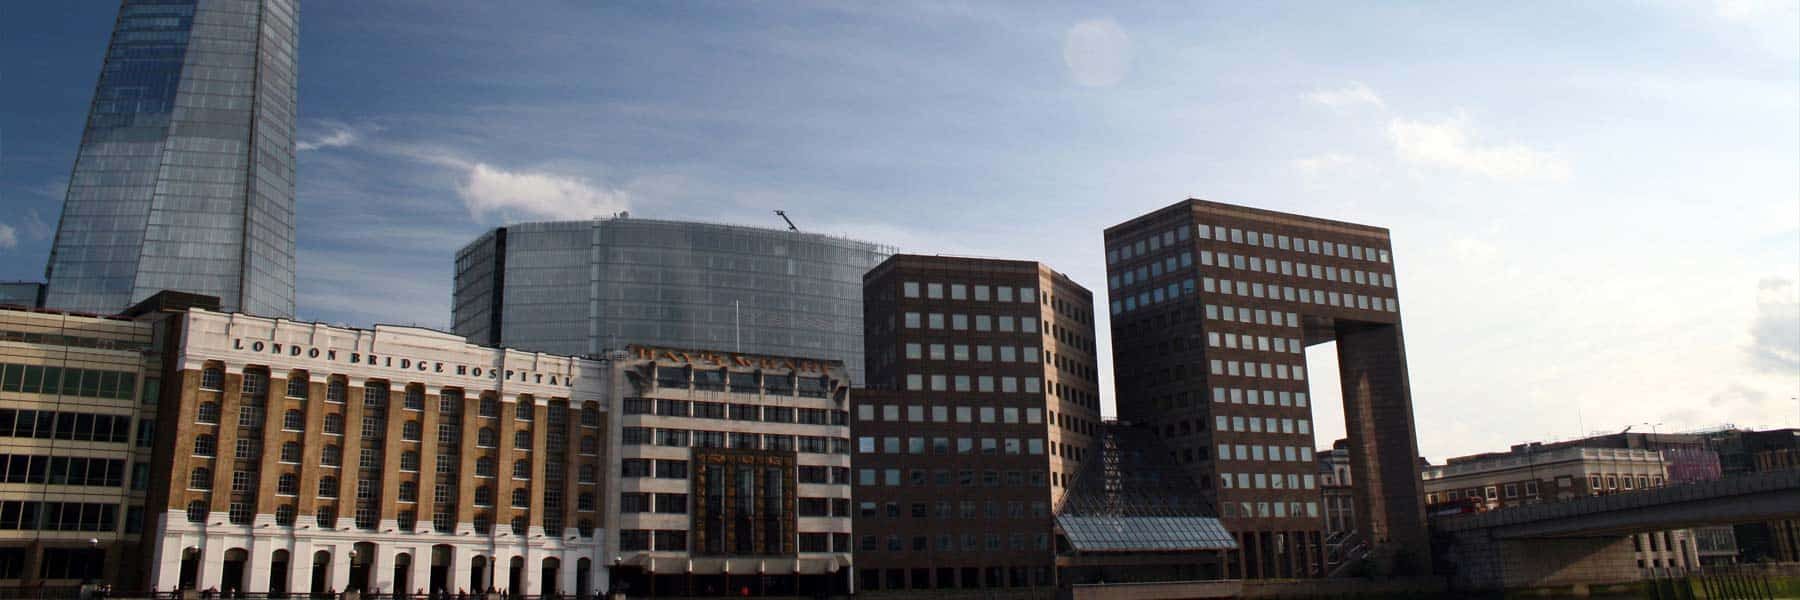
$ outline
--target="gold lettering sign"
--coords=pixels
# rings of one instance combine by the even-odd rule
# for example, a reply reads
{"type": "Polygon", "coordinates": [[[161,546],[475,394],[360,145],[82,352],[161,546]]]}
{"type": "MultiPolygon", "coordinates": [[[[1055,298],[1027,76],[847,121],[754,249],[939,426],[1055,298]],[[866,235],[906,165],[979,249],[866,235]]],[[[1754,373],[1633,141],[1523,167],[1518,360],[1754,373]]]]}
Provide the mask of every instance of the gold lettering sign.
{"type": "Polygon", "coordinates": [[[825,364],[816,360],[705,351],[694,351],[654,348],[642,346],[632,346],[629,351],[638,359],[667,361],[690,365],[702,365],[722,367],[756,368],[786,370],[811,373],[825,373],[825,364]]]}

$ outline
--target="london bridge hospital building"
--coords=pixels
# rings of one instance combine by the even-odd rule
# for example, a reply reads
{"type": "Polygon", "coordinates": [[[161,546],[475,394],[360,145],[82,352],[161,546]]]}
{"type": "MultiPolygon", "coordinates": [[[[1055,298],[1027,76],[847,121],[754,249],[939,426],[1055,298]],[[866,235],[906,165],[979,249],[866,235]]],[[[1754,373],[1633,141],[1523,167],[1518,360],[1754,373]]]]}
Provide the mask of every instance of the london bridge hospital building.
{"type": "Polygon", "coordinates": [[[151,588],[283,593],[361,590],[384,593],[502,589],[525,594],[588,594],[605,588],[603,505],[606,476],[606,375],[601,362],[472,345],[459,336],[411,327],[344,328],[195,309],[170,317],[163,384],[152,463],[167,468],[149,486],[143,571],[151,588]]]}

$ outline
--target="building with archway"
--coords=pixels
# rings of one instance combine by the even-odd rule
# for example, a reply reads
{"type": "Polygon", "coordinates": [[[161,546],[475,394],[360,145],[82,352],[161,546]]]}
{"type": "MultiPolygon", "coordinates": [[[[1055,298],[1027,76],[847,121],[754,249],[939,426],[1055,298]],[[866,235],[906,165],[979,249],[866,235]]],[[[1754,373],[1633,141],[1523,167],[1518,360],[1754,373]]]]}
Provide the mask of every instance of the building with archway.
{"type": "Polygon", "coordinates": [[[460,336],[418,328],[381,325],[361,330],[195,309],[165,321],[154,336],[165,359],[151,463],[166,469],[148,488],[144,587],[159,590],[178,588],[253,593],[296,593],[358,590],[377,593],[503,589],[520,594],[589,594],[606,589],[605,542],[607,375],[597,361],[473,345],[460,336]]]}

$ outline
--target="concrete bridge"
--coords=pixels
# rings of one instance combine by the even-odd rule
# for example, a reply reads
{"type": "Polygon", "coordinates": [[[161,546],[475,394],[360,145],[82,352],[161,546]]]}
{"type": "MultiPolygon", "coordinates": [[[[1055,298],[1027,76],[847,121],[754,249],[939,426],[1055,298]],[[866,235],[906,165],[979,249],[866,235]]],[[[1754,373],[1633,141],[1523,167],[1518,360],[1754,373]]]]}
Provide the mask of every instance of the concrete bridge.
{"type": "Polygon", "coordinates": [[[1753,474],[1712,481],[1675,485],[1628,493],[1589,497],[1560,503],[1527,506],[1474,514],[1435,518],[1432,522],[1437,554],[1455,566],[1451,578],[1455,588],[1470,590],[1514,589],[1631,581],[1641,576],[1629,535],[1644,532],[1757,522],[1800,517],[1800,469],[1753,474]]]}

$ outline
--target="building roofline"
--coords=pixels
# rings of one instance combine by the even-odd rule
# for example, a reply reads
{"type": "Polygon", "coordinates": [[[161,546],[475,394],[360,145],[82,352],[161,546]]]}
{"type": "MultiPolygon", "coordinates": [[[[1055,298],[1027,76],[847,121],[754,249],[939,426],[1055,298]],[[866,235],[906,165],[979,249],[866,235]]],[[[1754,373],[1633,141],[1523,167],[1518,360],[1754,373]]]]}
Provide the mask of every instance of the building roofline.
{"type": "Polygon", "coordinates": [[[1234,204],[1224,203],[1191,197],[1106,228],[1102,235],[1109,236],[1118,231],[1122,232],[1165,217],[1167,213],[1199,207],[1209,212],[1221,213],[1272,222],[1293,221],[1292,225],[1344,230],[1347,233],[1388,237],[1390,232],[1387,228],[1234,204]]]}

